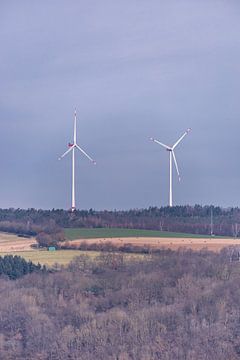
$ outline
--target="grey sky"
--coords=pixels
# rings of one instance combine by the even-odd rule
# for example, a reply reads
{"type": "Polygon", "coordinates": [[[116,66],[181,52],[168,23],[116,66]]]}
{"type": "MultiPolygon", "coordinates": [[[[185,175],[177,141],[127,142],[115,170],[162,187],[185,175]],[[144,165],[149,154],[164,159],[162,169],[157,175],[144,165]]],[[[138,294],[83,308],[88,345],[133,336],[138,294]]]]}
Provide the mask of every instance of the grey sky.
{"type": "Polygon", "coordinates": [[[67,143],[72,140],[74,107],[78,112],[78,141],[98,162],[96,168],[79,154],[77,162],[77,206],[81,208],[112,209],[167,205],[168,198],[168,160],[166,151],[147,140],[152,135],[165,143],[173,143],[187,127],[192,127],[193,131],[178,148],[176,153],[183,181],[179,185],[174,175],[174,204],[213,204],[227,206],[239,205],[240,191],[239,141],[240,115],[240,5],[239,1],[224,0],[86,0],[16,1],[0,0],[0,129],[1,135],[0,150],[1,156],[0,207],[70,208],[71,162],[70,156],[59,163],[58,158],[66,149],[67,143]]]}

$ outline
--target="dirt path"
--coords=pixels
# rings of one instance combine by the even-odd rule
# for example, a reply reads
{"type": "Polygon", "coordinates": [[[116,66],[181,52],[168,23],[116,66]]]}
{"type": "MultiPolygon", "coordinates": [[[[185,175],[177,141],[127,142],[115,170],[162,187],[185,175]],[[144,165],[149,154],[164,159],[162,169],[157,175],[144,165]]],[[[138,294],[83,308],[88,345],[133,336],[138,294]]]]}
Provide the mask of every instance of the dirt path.
{"type": "Polygon", "coordinates": [[[78,245],[84,242],[88,244],[92,244],[96,243],[98,244],[110,242],[117,246],[121,246],[125,244],[131,244],[137,246],[142,246],[147,245],[153,248],[163,248],[161,247],[169,248],[175,250],[181,247],[188,248],[195,250],[199,250],[203,248],[206,248],[213,251],[219,251],[223,248],[229,246],[236,245],[240,246],[240,239],[231,239],[203,238],[151,238],[143,237],[145,238],[138,237],[140,238],[132,237],[134,238],[127,237],[129,238],[109,238],[87,239],[80,239],[76,240],[68,241],[68,244],[78,245]]]}

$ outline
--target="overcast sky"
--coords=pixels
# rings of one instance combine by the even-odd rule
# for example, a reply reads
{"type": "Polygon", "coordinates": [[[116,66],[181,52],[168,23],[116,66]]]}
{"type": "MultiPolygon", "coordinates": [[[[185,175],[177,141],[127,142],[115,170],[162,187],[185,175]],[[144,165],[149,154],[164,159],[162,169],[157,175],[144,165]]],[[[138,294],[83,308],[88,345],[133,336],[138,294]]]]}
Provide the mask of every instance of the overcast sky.
{"type": "Polygon", "coordinates": [[[140,208],[151,206],[162,206],[168,203],[168,184],[169,180],[168,155],[164,149],[148,140],[150,135],[171,146],[189,126],[193,130],[179,146],[176,152],[182,179],[180,184],[174,171],[173,204],[213,204],[227,207],[239,205],[240,189],[240,2],[236,0],[54,0],[47,1],[26,0],[0,0],[0,163],[0,207],[71,208],[71,155],[58,162],[58,158],[67,148],[67,143],[73,139],[73,114],[76,106],[78,115],[78,143],[98,162],[95,167],[79,153],[77,159],[77,208],[114,209],[140,208]]]}

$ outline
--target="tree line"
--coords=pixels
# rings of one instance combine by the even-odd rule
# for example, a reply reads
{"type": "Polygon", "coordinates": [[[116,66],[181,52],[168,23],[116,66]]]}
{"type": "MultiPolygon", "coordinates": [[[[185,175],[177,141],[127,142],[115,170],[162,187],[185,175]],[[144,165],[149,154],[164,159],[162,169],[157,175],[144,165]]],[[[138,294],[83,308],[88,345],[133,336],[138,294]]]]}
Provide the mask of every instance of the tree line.
{"type": "Polygon", "coordinates": [[[34,236],[40,233],[48,234],[53,241],[56,236],[60,239],[65,236],[60,229],[70,227],[82,227],[90,228],[117,227],[168,231],[207,235],[212,232],[216,235],[231,236],[239,237],[240,233],[240,208],[229,208],[225,209],[219,207],[194,205],[196,206],[183,206],[165,207],[159,208],[155,207],[151,207],[147,209],[136,209],[121,211],[116,210],[112,211],[78,210],[73,213],[59,209],[46,210],[26,209],[0,209],[0,231],[6,231],[34,236]]]}

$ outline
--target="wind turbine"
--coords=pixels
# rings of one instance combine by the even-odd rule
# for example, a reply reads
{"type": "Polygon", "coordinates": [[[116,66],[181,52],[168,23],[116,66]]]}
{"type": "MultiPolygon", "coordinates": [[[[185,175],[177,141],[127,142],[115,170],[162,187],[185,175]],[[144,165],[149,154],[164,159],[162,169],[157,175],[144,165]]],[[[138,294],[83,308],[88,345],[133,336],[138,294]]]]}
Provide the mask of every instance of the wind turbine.
{"type": "Polygon", "coordinates": [[[74,118],[74,132],[73,143],[70,143],[68,144],[69,148],[63,155],[59,157],[59,161],[69,153],[72,152],[72,203],[71,210],[73,213],[76,209],[75,192],[75,150],[77,149],[84,155],[95,165],[96,163],[96,161],[91,158],[77,143],[77,118],[76,111],[75,109],[74,118]]]}
{"type": "Polygon", "coordinates": [[[178,176],[179,181],[181,180],[179,170],[178,165],[174,151],[177,146],[191,130],[189,127],[184,133],[177,141],[173,146],[169,146],[164,144],[157,140],[151,137],[150,140],[160,145],[166,149],[169,153],[169,166],[170,176],[169,195],[169,206],[171,207],[173,206],[172,193],[172,160],[173,158],[174,162],[178,176]]]}

